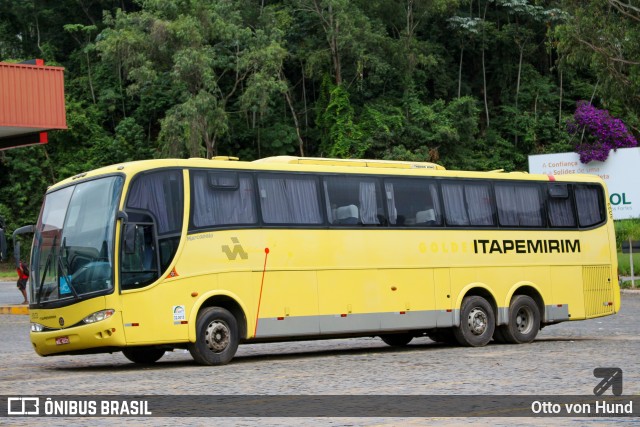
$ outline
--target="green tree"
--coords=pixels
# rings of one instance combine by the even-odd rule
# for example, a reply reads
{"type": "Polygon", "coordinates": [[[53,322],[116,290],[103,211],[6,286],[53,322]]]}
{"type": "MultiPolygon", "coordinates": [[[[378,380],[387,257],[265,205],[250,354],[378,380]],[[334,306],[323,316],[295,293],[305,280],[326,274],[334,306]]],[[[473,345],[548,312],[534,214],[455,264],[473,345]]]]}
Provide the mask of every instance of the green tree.
{"type": "Polygon", "coordinates": [[[568,68],[584,73],[593,73],[598,81],[597,91],[582,99],[590,99],[594,97],[597,103],[601,103],[615,115],[621,117],[637,132],[639,131],[640,101],[640,45],[636,42],[640,37],[640,6],[636,1],[624,2],[616,0],[599,0],[587,2],[565,0],[561,3],[570,16],[566,23],[557,29],[558,49],[562,56],[564,65],[568,68]]]}

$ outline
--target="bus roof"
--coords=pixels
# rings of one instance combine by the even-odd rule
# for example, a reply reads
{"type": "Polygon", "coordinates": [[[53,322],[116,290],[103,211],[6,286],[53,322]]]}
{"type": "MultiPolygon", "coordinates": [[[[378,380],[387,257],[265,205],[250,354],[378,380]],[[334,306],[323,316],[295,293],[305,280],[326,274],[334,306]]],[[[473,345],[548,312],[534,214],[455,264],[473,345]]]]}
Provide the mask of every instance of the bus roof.
{"type": "Polygon", "coordinates": [[[401,176],[435,176],[445,178],[495,178],[507,180],[544,181],[603,182],[601,178],[595,175],[577,174],[551,176],[521,172],[506,172],[502,170],[480,171],[447,170],[443,167],[434,163],[422,162],[380,160],[360,159],[345,159],[281,156],[269,157],[253,161],[238,161],[238,157],[218,156],[211,159],[200,158],[178,159],[164,159],[142,160],[112,165],[81,173],[63,180],[49,187],[48,191],[53,190],[79,179],[87,179],[107,174],[120,173],[125,173],[130,176],[146,170],[176,167],[216,168],[227,169],[273,171],[303,171],[307,172],[384,174],[401,176]]]}
{"type": "Polygon", "coordinates": [[[284,156],[275,156],[273,157],[268,157],[257,160],[252,163],[274,163],[297,164],[352,167],[389,168],[412,169],[422,169],[445,170],[443,166],[434,163],[426,162],[402,161],[382,160],[360,159],[344,159],[328,158],[306,157],[284,156]]]}

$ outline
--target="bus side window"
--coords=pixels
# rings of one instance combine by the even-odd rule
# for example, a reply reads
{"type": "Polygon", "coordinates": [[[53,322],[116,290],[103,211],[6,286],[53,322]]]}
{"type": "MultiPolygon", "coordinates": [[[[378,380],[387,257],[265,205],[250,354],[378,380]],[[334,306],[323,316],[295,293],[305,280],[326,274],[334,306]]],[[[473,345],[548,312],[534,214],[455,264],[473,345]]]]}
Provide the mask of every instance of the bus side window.
{"type": "Polygon", "coordinates": [[[604,221],[606,217],[604,202],[604,195],[601,187],[597,185],[586,185],[576,184],[574,187],[574,192],[579,222],[581,227],[588,227],[596,225],[604,221]]]}
{"type": "Polygon", "coordinates": [[[191,180],[191,207],[190,230],[207,229],[220,226],[237,225],[248,225],[257,223],[257,213],[255,201],[255,191],[252,176],[245,173],[218,171],[190,170],[191,180]]]}
{"type": "Polygon", "coordinates": [[[544,226],[543,215],[543,204],[538,185],[515,183],[495,183],[495,191],[499,222],[501,226],[510,227],[540,227],[544,226]]]}
{"type": "Polygon", "coordinates": [[[160,273],[169,267],[177,251],[177,244],[180,239],[184,210],[183,171],[176,169],[170,169],[141,174],[133,179],[127,199],[126,209],[130,223],[126,225],[136,227],[133,232],[125,227],[124,236],[123,258],[121,268],[121,283],[122,289],[128,289],[146,286],[160,277],[160,273]],[[133,247],[130,233],[134,233],[133,247]]]}
{"type": "Polygon", "coordinates": [[[317,180],[315,176],[286,175],[282,174],[259,174],[258,179],[261,212],[264,222],[268,224],[322,224],[323,220],[320,207],[317,180]]]}
{"type": "Polygon", "coordinates": [[[124,290],[137,288],[145,286],[156,280],[158,276],[157,261],[157,254],[155,246],[155,235],[152,224],[136,224],[130,223],[125,226],[121,266],[121,288],[124,290]]]}
{"type": "Polygon", "coordinates": [[[386,225],[387,221],[384,211],[378,179],[368,177],[336,176],[326,176],[323,181],[328,214],[330,223],[336,225],[375,225],[379,226],[386,225]]]}
{"type": "Polygon", "coordinates": [[[460,226],[495,226],[495,205],[490,186],[488,182],[479,180],[474,182],[446,182],[442,184],[442,190],[447,221],[447,225],[460,226]]]}
{"type": "Polygon", "coordinates": [[[569,184],[553,183],[548,185],[548,196],[547,200],[549,221],[552,227],[576,227],[576,221],[572,201],[569,192],[569,184]]]}
{"type": "Polygon", "coordinates": [[[393,226],[403,227],[404,226],[411,226],[426,227],[442,225],[442,213],[436,183],[432,181],[426,181],[422,179],[391,178],[385,180],[385,191],[387,207],[389,214],[389,223],[393,226]]]}
{"type": "Polygon", "coordinates": [[[443,183],[441,187],[444,201],[444,205],[447,225],[462,226],[469,226],[469,219],[466,209],[464,195],[464,187],[462,184],[454,183],[443,183]]]}

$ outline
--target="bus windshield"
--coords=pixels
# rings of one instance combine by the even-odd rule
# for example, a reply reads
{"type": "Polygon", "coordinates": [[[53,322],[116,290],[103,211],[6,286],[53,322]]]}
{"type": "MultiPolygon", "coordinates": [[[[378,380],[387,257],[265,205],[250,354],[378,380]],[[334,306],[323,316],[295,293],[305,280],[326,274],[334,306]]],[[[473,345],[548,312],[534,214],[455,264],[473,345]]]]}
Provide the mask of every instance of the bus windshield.
{"type": "Polygon", "coordinates": [[[91,296],[110,292],[113,288],[113,259],[114,231],[117,209],[123,183],[123,178],[119,176],[112,176],[83,182],[54,191],[46,195],[36,228],[31,261],[32,271],[30,286],[32,304],[73,301],[91,296]]]}

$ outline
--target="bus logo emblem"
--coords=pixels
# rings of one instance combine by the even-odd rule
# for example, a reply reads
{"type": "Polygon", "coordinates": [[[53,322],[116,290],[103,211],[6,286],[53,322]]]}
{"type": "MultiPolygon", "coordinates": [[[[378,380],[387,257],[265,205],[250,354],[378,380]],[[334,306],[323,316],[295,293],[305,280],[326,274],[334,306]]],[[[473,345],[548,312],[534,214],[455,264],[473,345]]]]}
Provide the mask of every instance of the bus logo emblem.
{"type": "Polygon", "coordinates": [[[222,245],[222,250],[226,255],[229,260],[235,260],[239,254],[241,259],[245,260],[248,259],[248,255],[241,245],[237,237],[232,237],[231,239],[234,244],[233,250],[227,245],[222,245]]]}

